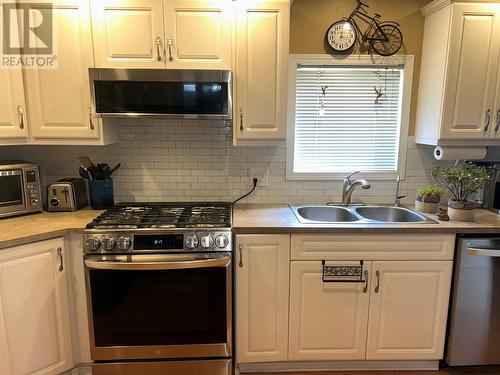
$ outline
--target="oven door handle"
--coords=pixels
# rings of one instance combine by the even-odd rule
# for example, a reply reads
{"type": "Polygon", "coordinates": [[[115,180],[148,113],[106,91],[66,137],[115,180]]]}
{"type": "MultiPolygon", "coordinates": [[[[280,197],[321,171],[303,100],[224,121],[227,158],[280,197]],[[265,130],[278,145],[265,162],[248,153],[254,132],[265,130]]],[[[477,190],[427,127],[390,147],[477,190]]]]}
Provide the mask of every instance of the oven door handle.
{"type": "Polygon", "coordinates": [[[86,259],[85,262],[85,266],[90,269],[109,270],[163,270],[182,269],[203,268],[222,267],[226,267],[231,263],[231,259],[228,257],[224,257],[220,258],[212,258],[200,260],[175,261],[139,262],[129,262],[113,261],[86,259]]]}

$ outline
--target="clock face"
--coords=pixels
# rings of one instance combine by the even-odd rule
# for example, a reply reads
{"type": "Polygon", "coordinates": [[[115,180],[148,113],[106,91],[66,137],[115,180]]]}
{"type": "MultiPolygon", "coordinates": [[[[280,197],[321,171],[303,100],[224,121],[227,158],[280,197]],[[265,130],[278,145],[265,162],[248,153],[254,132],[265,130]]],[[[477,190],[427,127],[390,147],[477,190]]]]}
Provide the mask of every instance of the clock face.
{"type": "Polygon", "coordinates": [[[336,51],[343,52],[348,50],[355,44],[356,40],[356,32],[353,26],[350,22],[346,21],[338,21],[331,25],[327,32],[326,37],[329,45],[336,51]]]}

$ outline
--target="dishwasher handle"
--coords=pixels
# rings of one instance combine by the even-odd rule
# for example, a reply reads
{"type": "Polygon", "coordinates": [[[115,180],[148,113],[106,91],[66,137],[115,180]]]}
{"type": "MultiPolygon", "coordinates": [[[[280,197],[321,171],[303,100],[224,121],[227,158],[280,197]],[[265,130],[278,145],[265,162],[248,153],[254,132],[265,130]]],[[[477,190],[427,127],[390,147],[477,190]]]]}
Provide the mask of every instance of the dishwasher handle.
{"type": "Polygon", "coordinates": [[[495,257],[500,257],[500,249],[481,248],[471,247],[467,247],[466,251],[469,255],[474,256],[495,257]]]}

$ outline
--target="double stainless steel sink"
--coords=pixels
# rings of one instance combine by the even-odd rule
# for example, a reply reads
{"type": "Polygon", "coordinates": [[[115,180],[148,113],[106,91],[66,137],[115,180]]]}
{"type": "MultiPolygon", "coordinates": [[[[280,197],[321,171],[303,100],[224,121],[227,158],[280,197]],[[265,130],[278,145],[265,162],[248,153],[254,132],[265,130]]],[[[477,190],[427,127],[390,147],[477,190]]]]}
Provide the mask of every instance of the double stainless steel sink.
{"type": "Polygon", "coordinates": [[[290,207],[299,221],[305,224],[332,224],[347,223],[358,224],[405,223],[435,223],[437,222],[408,208],[389,206],[361,206],[357,205],[343,206],[317,205],[292,205],[290,207]]]}

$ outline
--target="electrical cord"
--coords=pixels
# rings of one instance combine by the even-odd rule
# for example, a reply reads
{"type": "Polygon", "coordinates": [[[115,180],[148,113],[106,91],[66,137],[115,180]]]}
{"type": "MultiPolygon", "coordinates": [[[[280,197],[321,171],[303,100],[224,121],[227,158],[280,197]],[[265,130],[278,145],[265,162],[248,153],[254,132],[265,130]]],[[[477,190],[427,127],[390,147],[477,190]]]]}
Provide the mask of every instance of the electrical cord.
{"type": "Polygon", "coordinates": [[[244,198],[248,196],[252,193],[253,193],[257,186],[258,180],[257,178],[253,178],[253,188],[247,193],[233,201],[232,204],[233,205],[244,198]]]}

